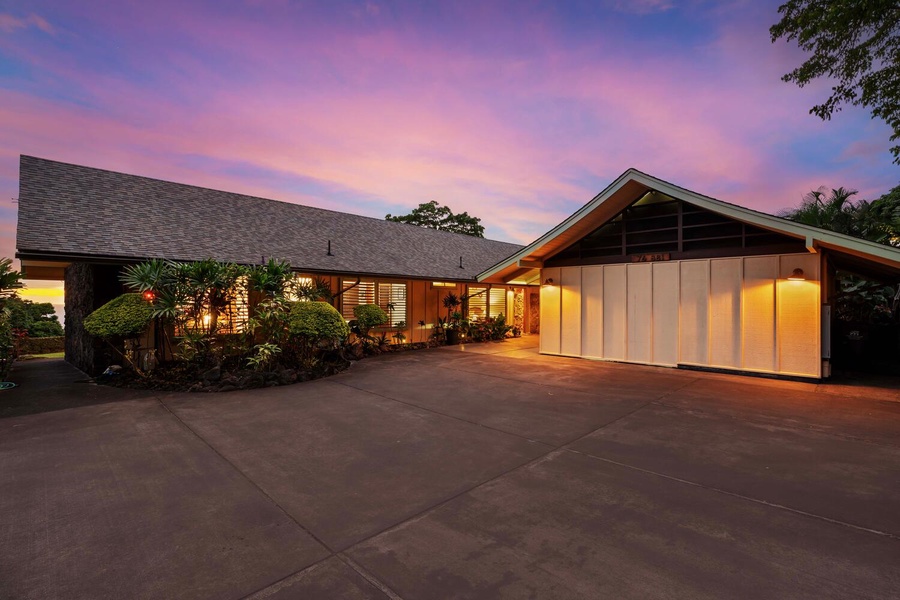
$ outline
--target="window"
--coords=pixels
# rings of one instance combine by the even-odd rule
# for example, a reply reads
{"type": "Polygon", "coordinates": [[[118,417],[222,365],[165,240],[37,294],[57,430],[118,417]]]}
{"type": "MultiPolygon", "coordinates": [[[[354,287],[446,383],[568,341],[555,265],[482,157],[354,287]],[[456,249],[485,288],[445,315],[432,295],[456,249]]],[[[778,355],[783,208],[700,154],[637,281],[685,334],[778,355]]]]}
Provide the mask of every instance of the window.
{"type": "Polygon", "coordinates": [[[468,289],[468,318],[471,320],[477,320],[487,316],[488,288],[470,286],[468,289]]]}
{"type": "Polygon", "coordinates": [[[456,283],[448,282],[433,281],[432,283],[432,287],[435,288],[455,288],[457,284],[456,283]]]}
{"type": "Polygon", "coordinates": [[[506,290],[502,288],[491,288],[489,294],[489,316],[492,318],[496,318],[502,314],[506,314],[507,310],[506,301],[506,290]]]}
{"type": "Polygon", "coordinates": [[[407,283],[362,281],[357,285],[355,281],[344,280],[342,284],[341,307],[342,316],[348,320],[354,319],[353,309],[357,306],[364,304],[377,304],[389,315],[389,327],[396,327],[399,323],[407,320],[407,283]]]}
{"type": "Polygon", "coordinates": [[[352,310],[357,306],[367,304],[375,304],[375,282],[371,281],[362,281],[357,284],[355,281],[342,281],[342,288],[343,292],[341,296],[342,315],[345,319],[350,320],[356,318],[352,310]]]}
{"type": "Polygon", "coordinates": [[[506,315],[507,311],[507,291],[505,288],[495,287],[490,288],[469,286],[468,291],[468,318],[471,320],[476,320],[488,317],[495,318],[502,314],[506,315]]]}
{"type": "Polygon", "coordinates": [[[392,327],[397,327],[399,323],[406,321],[407,296],[407,285],[404,283],[378,283],[378,305],[387,312],[389,316],[389,325],[392,327]]]}

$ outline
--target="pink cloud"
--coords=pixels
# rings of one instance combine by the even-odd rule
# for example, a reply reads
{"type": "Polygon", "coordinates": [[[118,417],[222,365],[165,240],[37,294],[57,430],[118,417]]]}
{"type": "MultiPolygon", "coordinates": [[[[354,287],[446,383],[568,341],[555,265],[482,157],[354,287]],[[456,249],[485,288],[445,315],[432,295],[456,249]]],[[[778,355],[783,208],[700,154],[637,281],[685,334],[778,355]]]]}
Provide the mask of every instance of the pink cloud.
{"type": "Polygon", "coordinates": [[[11,33],[17,30],[34,27],[46,33],[51,35],[55,34],[55,29],[46,19],[36,14],[31,14],[24,18],[19,18],[9,14],[3,13],[0,16],[0,31],[7,33],[11,33]]]}

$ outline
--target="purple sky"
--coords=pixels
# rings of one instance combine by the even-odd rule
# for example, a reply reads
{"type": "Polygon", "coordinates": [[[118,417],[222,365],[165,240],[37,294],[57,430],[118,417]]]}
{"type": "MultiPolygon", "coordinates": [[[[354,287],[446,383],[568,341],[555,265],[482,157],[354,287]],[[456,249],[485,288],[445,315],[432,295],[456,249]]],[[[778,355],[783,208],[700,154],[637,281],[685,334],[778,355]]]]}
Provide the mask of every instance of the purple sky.
{"type": "Polygon", "coordinates": [[[771,213],[797,204],[804,193],[821,185],[859,188],[861,197],[873,199],[898,184],[898,167],[891,164],[889,128],[861,109],[846,109],[826,124],[807,111],[829,91],[827,81],[800,89],[779,79],[803,58],[794,47],[769,42],[768,27],[778,20],[778,0],[626,0],[429,2],[249,0],[183,1],[0,1],[0,255],[13,253],[19,153],[32,155],[374,216],[403,213],[429,199],[482,218],[488,237],[526,244],[562,220],[631,166],[701,193],[771,213]]]}

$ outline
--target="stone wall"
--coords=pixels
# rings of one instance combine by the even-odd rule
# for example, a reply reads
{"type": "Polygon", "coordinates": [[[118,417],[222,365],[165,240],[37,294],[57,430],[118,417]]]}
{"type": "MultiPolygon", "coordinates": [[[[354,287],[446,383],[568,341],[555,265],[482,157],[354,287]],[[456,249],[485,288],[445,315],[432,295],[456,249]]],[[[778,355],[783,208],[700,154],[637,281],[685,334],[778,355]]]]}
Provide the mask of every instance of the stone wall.
{"type": "Polygon", "coordinates": [[[117,360],[111,348],[100,340],[88,334],[83,327],[83,320],[97,308],[121,294],[123,289],[117,278],[121,269],[119,266],[101,265],[94,265],[86,263],[73,263],[65,270],[65,359],[72,364],[89,375],[95,375],[117,360]]]}
{"type": "Polygon", "coordinates": [[[65,271],[64,289],[65,307],[65,360],[85,372],[90,374],[94,368],[94,338],[85,332],[83,326],[83,319],[94,310],[94,275],[92,266],[85,263],[72,263],[65,271]]]}

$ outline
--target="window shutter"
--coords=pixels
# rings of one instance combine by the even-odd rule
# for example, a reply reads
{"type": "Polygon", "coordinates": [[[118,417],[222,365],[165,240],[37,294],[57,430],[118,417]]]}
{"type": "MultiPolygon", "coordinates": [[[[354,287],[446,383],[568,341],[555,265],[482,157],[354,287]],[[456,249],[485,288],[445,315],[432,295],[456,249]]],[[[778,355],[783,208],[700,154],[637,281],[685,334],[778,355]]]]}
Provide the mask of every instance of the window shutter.
{"type": "Polygon", "coordinates": [[[480,287],[474,287],[470,286],[468,289],[468,319],[475,320],[481,319],[487,316],[488,288],[480,287]]]}
{"type": "Polygon", "coordinates": [[[390,318],[390,326],[395,327],[401,322],[405,322],[407,314],[407,285],[404,283],[379,283],[378,286],[379,299],[378,303],[381,308],[387,312],[390,318]],[[389,309],[389,303],[394,307],[389,309]]]}
{"type": "Polygon", "coordinates": [[[355,281],[342,281],[342,290],[344,290],[341,296],[342,315],[346,320],[356,319],[353,310],[356,306],[366,304],[375,304],[375,283],[372,281],[361,281],[357,286],[355,281]]]}
{"type": "Polygon", "coordinates": [[[489,294],[489,315],[491,318],[495,318],[507,312],[506,299],[507,294],[505,289],[501,288],[491,288],[489,294]]]}

